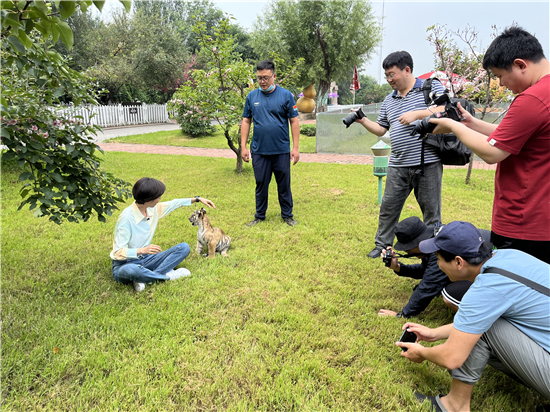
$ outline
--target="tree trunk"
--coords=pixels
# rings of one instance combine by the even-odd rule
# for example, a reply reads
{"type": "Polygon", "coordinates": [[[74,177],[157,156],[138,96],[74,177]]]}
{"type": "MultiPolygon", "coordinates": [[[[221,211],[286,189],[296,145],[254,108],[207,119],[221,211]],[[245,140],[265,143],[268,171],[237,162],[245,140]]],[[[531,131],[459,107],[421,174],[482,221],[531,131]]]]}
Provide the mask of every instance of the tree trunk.
{"type": "MultiPolygon", "coordinates": [[[[243,162],[242,153],[241,142],[239,138],[238,141],[238,146],[235,146],[235,145],[232,140],[228,130],[224,130],[224,134],[226,138],[228,145],[232,151],[236,154],[237,158],[236,169],[236,173],[242,173],[243,171],[243,162]]],[[[239,137],[240,135],[240,125],[239,127],[239,137]]]]}
{"type": "Polygon", "coordinates": [[[469,164],[465,181],[465,183],[467,186],[470,182],[472,170],[473,168],[474,154],[473,151],[470,157],[470,161],[469,164]]]}
{"type": "Polygon", "coordinates": [[[327,110],[328,98],[327,99],[327,104],[323,103],[324,95],[329,91],[332,74],[328,56],[328,46],[324,38],[325,33],[322,29],[322,26],[316,29],[318,41],[320,45],[323,56],[323,64],[325,75],[325,79],[320,79],[319,86],[319,92],[318,101],[322,104],[318,105],[318,109],[317,112],[323,112],[327,110]]]}
{"type": "Polygon", "coordinates": [[[327,109],[328,101],[328,97],[326,103],[323,103],[323,98],[324,100],[325,95],[329,90],[330,86],[330,82],[324,81],[326,80],[321,79],[319,83],[318,105],[316,106],[318,107],[317,112],[325,112],[327,109]]]}

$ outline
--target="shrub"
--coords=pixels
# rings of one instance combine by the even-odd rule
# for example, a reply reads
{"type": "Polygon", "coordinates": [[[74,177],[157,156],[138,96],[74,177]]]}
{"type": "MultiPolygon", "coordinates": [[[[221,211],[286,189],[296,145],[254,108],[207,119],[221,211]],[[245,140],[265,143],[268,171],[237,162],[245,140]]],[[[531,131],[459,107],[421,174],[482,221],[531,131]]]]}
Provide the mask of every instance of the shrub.
{"type": "Polygon", "coordinates": [[[180,98],[172,101],[177,111],[176,119],[181,128],[183,133],[193,137],[204,136],[212,133],[217,129],[211,125],[210,119],[204,115],[202,111],[195,105],[186,105],[180,98]]]}
{"type": "Polygon", "coordinates": [[[300,126],[300,134],[307,136],[316,136],[316,125],[314,124],[303,124],[301,125],[300,126]]]}

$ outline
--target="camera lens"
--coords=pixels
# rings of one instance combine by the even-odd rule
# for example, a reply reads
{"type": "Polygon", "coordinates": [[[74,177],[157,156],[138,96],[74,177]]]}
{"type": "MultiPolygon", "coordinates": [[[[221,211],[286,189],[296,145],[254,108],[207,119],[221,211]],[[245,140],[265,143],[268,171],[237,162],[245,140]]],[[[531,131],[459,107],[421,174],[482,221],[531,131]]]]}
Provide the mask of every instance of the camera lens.
{"type": "Polygon", "coordinates": [[[346,126],[347,129],[352,123],[354,123],[356,119],[357,121],[358,116],[356,112],[353,112],[349,114],[349,115],[342,119],[343,122],[346,126]]]}

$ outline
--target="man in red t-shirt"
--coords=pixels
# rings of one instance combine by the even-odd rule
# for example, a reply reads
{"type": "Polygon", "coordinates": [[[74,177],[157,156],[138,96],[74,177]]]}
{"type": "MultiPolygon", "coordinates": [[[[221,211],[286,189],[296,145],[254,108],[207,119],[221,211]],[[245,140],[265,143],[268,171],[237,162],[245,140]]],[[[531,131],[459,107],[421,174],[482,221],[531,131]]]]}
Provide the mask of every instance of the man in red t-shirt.
{"type": "Polygon", "coordinates": [[[495,178],[495,194],[493,208],[491,241],[498,249],[511,248],[526,252],[550,264],[550,65],[538,40],[520,27],[515,26],[507,29],[491,43],[484,57],[483,64],[484,70],[490,70],[499,80],[501,84],[517,95],[500,125],[491,124],[477,119],[461,108],[465,120],[459,123],[449,119],[431,119],[437,126],[433,133],[453,133],[477,155],[489,164],[498,163],[495,178]]]}

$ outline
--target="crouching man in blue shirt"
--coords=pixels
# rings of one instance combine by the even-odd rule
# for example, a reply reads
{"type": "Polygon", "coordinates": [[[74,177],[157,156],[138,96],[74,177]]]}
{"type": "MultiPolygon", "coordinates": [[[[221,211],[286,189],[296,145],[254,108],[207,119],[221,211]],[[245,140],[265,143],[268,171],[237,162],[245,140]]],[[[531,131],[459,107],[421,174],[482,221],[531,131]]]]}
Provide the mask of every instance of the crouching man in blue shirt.
{"type": "Polygon", "coordinates": [[[190,254],[190,246],[186,243],[181,243],[164,251],[157,245],[151,243],[159,220],[178,208],[200,202],[209,207],[216,207],[210,200],[197,196],[193,198],[177,199],[165,202],[159,202],[166,189],[164,183],[152,178],[144,177],[137,181],[133,187],[132,191],[135,202],[122,212],[116,224],[113,247],[111,253],[113,278],[117,281],[124,283],[133,283],[134,289],[138,292],[142,292],[145,288],[145,284],[161,280],[173,280],[190,275],[190,271],[185,268],[173,269],[179,264],[190,254]]]}
{"type": "Polygon", "coordinates": [[[550,399],[550,266],[528,254],[513,249],[499,250],[493,254],[490,244],[485,243],[479,231],[471,223],[456,221],[447,225],[433,238],[420,243],[419,248],[424,253],[436,253],[440,267],[452,281],[469,280],[474,282],[462,299],[453,323],[434,329],[408,322],[402,327],[417,335],[417,343],[396,343],[400,347],[408,349],[400,354],[418,364],[426,360],[449,369],[453,379],[450,392],[445,396],[439,395],[434,397],[417,394],[419,400],[429,400],[432,404],[432,410],[455,412],[470,411],[470,400],[474,385],[480,378],[487,363],[537,392],[546,399],[550,399]],[[421,346],[418,341],[433,342],[448,339],[442,344],[431,347],[421,346]]]}

